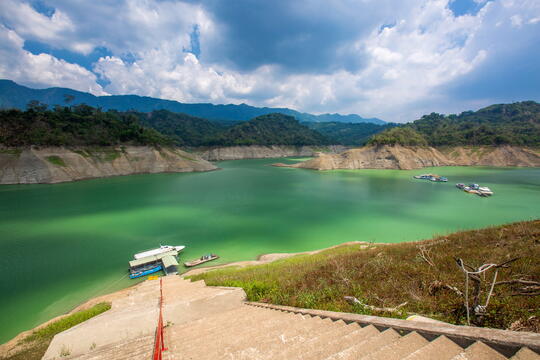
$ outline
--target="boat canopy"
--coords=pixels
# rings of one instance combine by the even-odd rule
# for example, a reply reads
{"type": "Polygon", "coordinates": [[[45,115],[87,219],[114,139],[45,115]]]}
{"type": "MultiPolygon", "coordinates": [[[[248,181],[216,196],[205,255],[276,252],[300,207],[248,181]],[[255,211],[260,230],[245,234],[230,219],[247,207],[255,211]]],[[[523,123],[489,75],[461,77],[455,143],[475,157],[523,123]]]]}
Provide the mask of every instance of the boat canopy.
{"type": "Polygon", "coordinates": [[[138,267],[143,265],[160,261],[164,258],[169,256],[174,258],[178,255],[178,251],[172,250],[174,251],[170,251],[156,255],[149,256],[134,260],[130,261],[129,264],[130,268],[133,268],[138,267]]]}

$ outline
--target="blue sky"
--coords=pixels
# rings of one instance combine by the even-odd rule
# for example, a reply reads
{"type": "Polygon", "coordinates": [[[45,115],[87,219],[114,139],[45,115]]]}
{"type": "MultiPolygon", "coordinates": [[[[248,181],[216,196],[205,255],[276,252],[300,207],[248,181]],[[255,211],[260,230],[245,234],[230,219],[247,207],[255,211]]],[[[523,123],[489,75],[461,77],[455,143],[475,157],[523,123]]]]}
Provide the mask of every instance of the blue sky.
{"type": "Polygon", "coordinates": [[[246,103],[257,106],[285,106],[313,113],[340,112],[401,122],[410,121],[430,112],[455,113],[496,103],[540,99],[540,0],[236,0],[187,0],[183,1],[161,0],[78,1],[70,0],[1,0],[0,5],[0,76],[33,87],[65,86],[99,95],[116,94],[137,94],[187,102],[246,103]]]}

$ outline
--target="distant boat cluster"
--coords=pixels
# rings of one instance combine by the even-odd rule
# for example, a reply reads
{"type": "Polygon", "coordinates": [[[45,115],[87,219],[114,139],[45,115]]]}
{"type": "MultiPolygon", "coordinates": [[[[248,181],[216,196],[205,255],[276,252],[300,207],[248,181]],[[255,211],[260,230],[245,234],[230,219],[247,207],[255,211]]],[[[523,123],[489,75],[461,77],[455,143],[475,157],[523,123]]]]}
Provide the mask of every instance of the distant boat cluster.
{"type": "Polygon", "coordinates": [[[480,195],[478,196],[486,197],[490,196],[494,194],[492,190],[488,187],[483,187],[477,184],[471,184],[468,186],[464,185],[466,184],[459,183],[455,185],[457,188],[462,190],[468,193],[475,194],[480,195]]]}
{"type": "MultiPolygon", "coordinates": [[[[488,187],[483,187],[478,184],[474,184],[466,185],[462,183],[457,183],[456,187],[468,193],[475,194],[482,197],[486,197],[490,196],[494,194],[492,190],[488,187]]],[[[434,174],[423,174],[421,175],[417,175],[413,176],[414,179],[418,179],[427,180],[435,182],[448,182],[448,178],[434,174]]]]}
{"type": "Polygon", "coordinates": [[[424,174],[420,175],[417,175],[413,177],[416,179],[420,179],[427,180],[435,182],[447,182],[448,180],[446,177],[440,176],[436,174],[424,174]]]}

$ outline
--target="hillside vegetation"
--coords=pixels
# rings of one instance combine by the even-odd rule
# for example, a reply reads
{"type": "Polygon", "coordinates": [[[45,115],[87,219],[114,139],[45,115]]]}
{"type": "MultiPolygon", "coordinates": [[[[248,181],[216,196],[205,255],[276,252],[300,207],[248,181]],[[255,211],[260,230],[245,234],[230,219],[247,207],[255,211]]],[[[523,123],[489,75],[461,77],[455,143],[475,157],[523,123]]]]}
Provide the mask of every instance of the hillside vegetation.
{"type": "Polygon", "coordinates": [[[200,146],[211,142],[214,137],[225,130],[225,127],[205,119],[195,117],[185,114],[179,113],[175,113],[165,110],[159,110],[149,113],[133,112],[144,126],[153,128],[163,134],[169,137],[174,141],[175,145],[182,146],[200,146]]]}
{"type": "Polygon", "coordinates": [[[150,128],[143,127],[136,116],[132,114],[109,111],[105,112],[85,105],[79,105],[71,107],[57,107],[53,110],[48,110],[44,105],[32,102],[26,111],[16,110],[0,110],[0,144],[6,146],[27,146],[32,145],[55,146],[108,146],[121,144],[140,145],[164,145],[172,143],[171,139],[150,128]]]}
{"type": "Polygon", "coordinates": [[[474,145],[501,145],[538,146],[540,142],[540,104],[533,101],[528,101],[509,104],[497,104],[479,110],[475,112],[471,111],[464,112],[459,115],[445,115],[434,113],[426,115],[412,123],[403,125],[383,132],[372,137],[368,144],[377,145],[392,145],[396,144],[409,145],[451,146],[474,145]]]}
{"type": "Polygon", "coordinates": [[[204,145],[212,145],[227,146],[236,145],[328,145],[332,142],[319,133],[299,123],[294,117],[276,113],[257,117],[249,121],[238,124],[219,134],[204,145]]]}
{"type": "Polygon", "coordinates": [[[54,146],[92,146],[131,145],[173,145],[187,147],[211,146],[266,145],[329,145],[331,141],[319,133],[299,123],[294,117],[281,114],[262,115],[251,120],[227,126],[184,114],[173,113],[166,110],[153,111],[152,113],[105,111],[85,105],[77,105],[66,107],[57,106],[51,111],[45,105],[33,100],[26,111],[16,110],[0,110],[0,145],[16,147],[33,145],[54,146]]]}
{"type": "Polygon", "coordinates": [[[372,135],[376,134],[396,126],[396,124],[389,124],[383,125],[371,123],[352,123],[330,122],[321,122],[309,123],[305,122],[304,125],[320,133],[332,141],[333,144],[360,146],[365,145],[372,135]]]}
{"type": "MultiPolygon", "coordinates": [[[[57,334],[73,327],[110,309],[111,303],[99,303],[90,308],[79,311],[61,318],[37,329],[30,334],[19,341],[15,348],[11,350],[9,354],[0,354],[0,359],[5,360],[38,360],[43,357],[53,338],[57,334]]],[[[63,356],[69,356],[69,350],[68,348],[63,356]]]]}
{"type": "MultiPolygon", "coordinates": [[[[461,258],[467,264],[477,267],[486,263],[500,264],[512,259],[518,259],[499,271],[495,289],[484,317],[473,319],[475,325],[517,330],[540,331],[539,285],[540,277],[540,219],[478,230],[460,232],[416,243],[384,244],[370,244],[343,246],[312,255],[301,255],[267,264],[238,269],[226,268],[192,276],[193,281],[203,279],[208,285],[237,286],[244,288],[249,300],[297,307],[398,317],[404,317],[412,313],[417,313],[455,324],[466,324],[466,317],[463,293],[465,289],[464,274],[457,265],[454,258],[461,258]],[[355,296],[361,304],[351,304],[344,300],[344,296],[355,296]],[[385,309],[397,307],[396,312],[385,309]]],[[[481,301],[483,305],[493,276],[493,271],[486,273],[486,279],[481,286],[481,301]]]]}

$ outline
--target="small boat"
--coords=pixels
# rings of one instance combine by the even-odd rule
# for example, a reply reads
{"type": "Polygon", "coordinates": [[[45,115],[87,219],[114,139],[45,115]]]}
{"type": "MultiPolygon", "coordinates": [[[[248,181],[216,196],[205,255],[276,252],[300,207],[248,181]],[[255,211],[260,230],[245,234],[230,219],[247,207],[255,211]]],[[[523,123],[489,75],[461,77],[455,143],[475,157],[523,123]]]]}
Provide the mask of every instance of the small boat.
{"type": "Polygon", "coordinates": [[[134,259],[138,260],[139,259],[150,256],[157,255],[171,251],[175,251],[179,252],[183,250],[186,246],[179,246],[161,245],[159,248],[148,250],[134,255],[134,259]]]}
{"type": "Polygon", "coordinates": [[[159,271],[163,269],[161,265],[154,265],[145,268],[141,268],[136,271],[131,272],[129,276],[131,280],[132,279],[133,279],[148,275],[159,271]]]}
{"type": "Polygon", "coordinates": [[[436,182],[446,182],[449,180],[445,177],[439,176],[432,176],[430,180],[436,182]]]}
{"type": "Polygon", "coordinates": [[[413,176],[413,178],[418,179],[429,180],[435,175],[431,174],[424,174],[420,175],[417,175],[413,176]]]}
{"type": "Polygon", "coordinates": [[[191,267],[207,262],[214,260],[219,258],[220,257],[214,254],[208,254],[203,256],[198,259],[192,261],[186,262],[183,264],[187,267],[191,267]]]}
{"type": "Polygon", "coordinates": [[[461,183],[460,183],[456,184],[456,186],[457,188],[462,190],[466,187],[465,184],[461,183]]]}
{"type": "Polygon", "coordinates": [[[481,196],[489,196],[493,195],[493,191],[488,187],[479,187],[478,189],[480,197],[481,196]]]}

